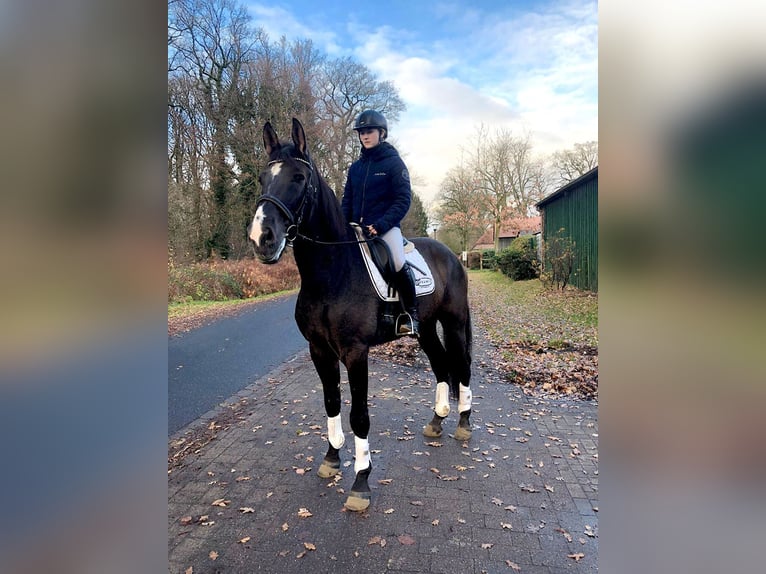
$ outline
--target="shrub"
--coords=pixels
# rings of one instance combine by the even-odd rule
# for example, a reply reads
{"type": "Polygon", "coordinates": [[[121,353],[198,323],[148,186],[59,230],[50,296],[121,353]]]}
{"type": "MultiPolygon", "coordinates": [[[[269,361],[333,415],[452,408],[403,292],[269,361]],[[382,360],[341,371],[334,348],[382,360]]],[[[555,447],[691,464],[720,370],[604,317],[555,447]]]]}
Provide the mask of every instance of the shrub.
{"type": "Polygon", "coordinates": [[[169,279],[168,301],[173,302],[196,300],[217,301],[229,299],[243,299],[295,288],[299,285],[300,279],[292,256],[286,255],[278,264],[267,266],[253,260],[225,261],[213,261],[184,265],[176,265],[171,261],[168,267],[169,279]]]}
{"type": "Polygon", "coordinates": [[[482,253],[481,264],[481,268],[484,269],[496,270],[498,267],[498,258],[495,250],[484,250],[482,253]]]}
{"type": "Polygon", "coordinates": [[[476,251],[472,251],[467,253],[467,267],[472,270],[477,270],[481,268],[481,254],[476,251]]]}
{"type": "Polygon", "coordinates": [[[502,251],[497,259],[497,264],[502,273],[514,280],[522,280],[533,279],[539,276],[539,261],[537,255],[535,240],[532,236],[522,236],[517,238],[511,243],[510,247],[502,251]]]}
{"type": "Polygon", "coordinates": [[[573,269],[575,244],[566,234],[563,228],[550,237],[545,243],[544,257],[546,270],[542,277],[543,283],[548,287],[556,287],[563,290],[569,282],[573,269]]]}

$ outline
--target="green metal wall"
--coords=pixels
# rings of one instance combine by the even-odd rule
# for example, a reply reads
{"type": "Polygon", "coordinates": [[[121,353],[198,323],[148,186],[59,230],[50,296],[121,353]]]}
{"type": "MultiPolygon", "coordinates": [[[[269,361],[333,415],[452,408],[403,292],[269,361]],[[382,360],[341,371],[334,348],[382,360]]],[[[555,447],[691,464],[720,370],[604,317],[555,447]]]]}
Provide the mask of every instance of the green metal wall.
{"type": "Polygon", "coordinates": [[[598,291],[598,180],[597,175],[565,191],[541,207],[543,212],[543,228],[544,242],[562,228],[575,244],[575,259],[573,275],[569,283],[580,289],[598,291]]]}

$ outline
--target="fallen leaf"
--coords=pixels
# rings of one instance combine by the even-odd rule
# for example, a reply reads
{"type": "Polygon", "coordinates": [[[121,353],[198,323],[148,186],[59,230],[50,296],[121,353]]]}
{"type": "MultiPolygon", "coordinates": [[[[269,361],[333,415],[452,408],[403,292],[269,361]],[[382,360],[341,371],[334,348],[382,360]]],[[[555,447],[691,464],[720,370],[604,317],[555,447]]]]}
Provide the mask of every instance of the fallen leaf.
{"type": "Polygon", "coordinates": [[[212,560],[216,560],[218,556],[218,553],[215,551],[211,551],[209,554],[209,558],[212,560]]]}
{"type": "Polygon", "coordinates": [[[193,574],[193,567],[190,566],[190,567],[185,570],[185,574],[193,574]]]}
{"type": "Polygon", "coordinates": [[[502,506],[503,502],[501,499],[494,497],[496,498],[492,498],[491,501],[492,503],[498,506],[502,506]]]}
{"type": "Polygon", "coordinates": [[[439,519],[434,519],[436,520],[433,520],[431,524],[433,525],[431,526],[438,526],[439,522],[439,519]]]}
{"type": "Polygon", "coordinates": [[[555,530],[556,532],[560,532],[568,542],[572,542],[573,539],[570,533],[569,533],[565,530],[561,528],[556,528],[555,530]]]}
{"type": "Polygon", "coordinates": [[[390,485],[393,481],[393,479],[380,479],[382,480],[378,480],[378,483],[382,485],[390,485]]]}
{"type": "Polygon", "coordinates": [[[285,532],[289,529],[289,527],[288,523],[283,523],[281,527],[282,531],[285,532]]]}
{"type": "Polygon", "coordinates": [[[240,476],[242,477],[238,477],[234,480],[237,482],[240,482],[247,481],[251,480],[251,477],[247,476],[240,476]]]}
{"type": "Polygon", "coordinates": [[[316,546],[312,543],[306,542],[304,542],[304,546],[307,550],[314,551],[316,550],[316,546]]]}
{"type": "Polygon", "coordinates": [[[306,550],[305,550],[296,555],[297,560],[305,556],[307,552],[306,550]]]}
{"type": "Polygon", "coordinates": [[[389,508],[389,509],[384,510],[384,514],[390,514],[394,513],[395,510],[393,508],[389,508]]]}
{"type": "Polygon", "coordinates": [[[553,487],[548,485],[544,485],[545,490],[549,491],[550,492],[554,492],[554,488],[553,487]]]}
{"type": "Polygon", "coordinates": [[[416,506],[423,506],[424,503],[421,501],[410,501],[410,504],[416,506]]]}
{"type": "Polygon", "coordinates": [[[490,543],[482,543],[481,546],[482,549],[488,549],[492,548],[494,544],[490,543]]]}
{"type": "Polygon", "coordinates": [[[416,541],[411,536],[407,535],[401,535],[397,537],[397,539],[401,544],[406,545],[411,545],[415,544],[416,541]]]}
{"type": "Polygon", "coordinates": [[[238,509],[243,513],[254,513],[254,508],[250,507],[242,507],[238,509]]]}
{"type": "Polygon", "coordinates": [[[238,542],[243,544],[247,542],[252,538],[248,536],[239,540],[238,542]]]}
{"type": "Polygon", "coordinates": [[[191,524],[193,520],[192,516],[184,516],[186,517],[182,517],[179,521],[182,525],[186,525],[191,524]]]}
{"type": "Polygon", "coordinates": [[[513,570],[520,571],[521,569],[519,565],[509,560],[506,560],[506,565],[513,569],[513,570]]]}
{"type": "Polygon", "coordinates": [[[232,501],[221,498],[216,500],[211,503],[214,506],[225,507],[232,501]]]}
{"type": "Polygon", "coordinates": [[[583,558],[586,555],[583,553],[574,553],[576,554],[571,554],[567,555],[568,557],[573,559],[578,562],[579,562],[579,560],[583,558]]]}
{"type": "Polygon", "coordinates": [[[382,538],[380,537],[382,536],[374,536],[368,540],[368,545],[379,545],[382,538]]]}
{"type": "Polygon", "coordinates": [[[301,507],[298,512],[298,516],[302,518],[306,518],[314,515],[306,508],[301,507]]]}
{"type": "Polygon", "coordinates": [[[504,529],[512,529],[512,525],[509,523],[501,523],[501,527],[504,529]]]}

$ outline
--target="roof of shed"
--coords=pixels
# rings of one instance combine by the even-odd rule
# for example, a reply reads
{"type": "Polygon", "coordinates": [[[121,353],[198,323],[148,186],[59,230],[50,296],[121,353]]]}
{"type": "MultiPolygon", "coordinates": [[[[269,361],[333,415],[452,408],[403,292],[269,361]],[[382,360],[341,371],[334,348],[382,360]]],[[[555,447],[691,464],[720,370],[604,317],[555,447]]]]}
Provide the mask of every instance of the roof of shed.
{"type": "Polygon", "coordinates": [[[598,165],[581,176],[573,180],[544,198],[535,205],[538,209],[570,190],[578,186],[589,179],[597,177],[598,171],[598,165]]]}

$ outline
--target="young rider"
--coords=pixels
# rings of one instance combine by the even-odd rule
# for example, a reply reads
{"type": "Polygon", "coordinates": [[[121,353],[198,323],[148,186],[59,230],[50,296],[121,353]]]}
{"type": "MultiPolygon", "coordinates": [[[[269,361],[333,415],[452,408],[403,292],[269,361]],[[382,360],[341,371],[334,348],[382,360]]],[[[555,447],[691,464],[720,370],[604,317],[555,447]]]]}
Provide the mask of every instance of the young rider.
{"type": "Polygon", "coordinates": [[[347,221],[359,223],[370,237],[380,236],[387,244],[392,254],[394,269],[394,285],[410,320],[400,322],[397,334],[418,336],[419,321],[416,303],[414,279],[411,268],[405,261],[401,228],[401,222],[409,208],[411,200],[411,188],[408,170],[396,149],[386,141],[388,130],[386,118],[376,110],[365,110],[358,116],[353,129],[357,132],[362,148],[360,158],[352,164],[349,170],[342,200],[342,208],[347,221]]]}

